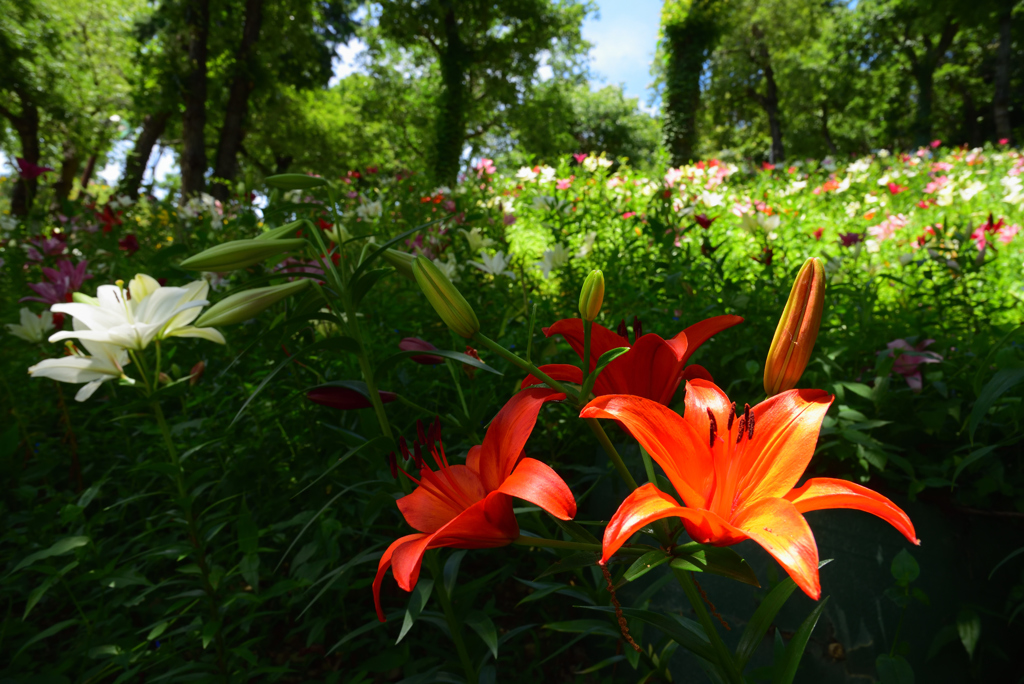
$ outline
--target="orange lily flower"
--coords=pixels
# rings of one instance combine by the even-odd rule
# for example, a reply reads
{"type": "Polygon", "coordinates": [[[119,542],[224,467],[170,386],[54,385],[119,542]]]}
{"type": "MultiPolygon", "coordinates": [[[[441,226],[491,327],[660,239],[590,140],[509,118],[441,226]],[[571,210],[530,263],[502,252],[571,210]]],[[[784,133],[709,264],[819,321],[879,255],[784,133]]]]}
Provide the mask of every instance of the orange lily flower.
{"type": "MultiPolygon", "coordinates": [[[[631,344],[628,338],[595,323],[592,327],[589,365],[593,372],[601,355],[610,350],[621,347],[630,347],[630,351],[612,361],[596,380],[593,391],[596,396],[615,394],[628,394],[647,398],[665,405],[670,403],[681,380],[696,378],[711,379],[706,370],[697,364],[686,368],[686,361],[703,343],[718,333],[743,321],[742,316],[724,315],[703,320],[689,327],[667,340],[655,334],[635,334],[635,343],[631,344]]],[[[584,350],[584,331],[582,318],[562,319],[543,331],[547,337],[560,333],[582,360],[584,350]]],[[[539,367],[543,372],[555,380],[582,384],[582,370],[576,366],[565,364],[552,364],[539,367]]],[[[523,387],[540,384],[540,380],[531,375],[522,382],[523,387]]]]}
{"type": "Polygon", "coordinates": [[[488,428],[482,444],[470,448],[465,465],[449,465],[441,442],[432,443],[429,448],[437,469],[433,470],[424,460],[419,473],[418,487],[410,494],[398,500],[397,504],[406,521],[419,532],[399,538],[383,553],[372,588],[379,621],[385,621],[380,601],[380,587],[387,570],[391,567],[400,588],[412,592],[417,582],[423,557],[428,549],[443,547],[471,549],[499,547],[509,544],[521,535],[513,510],[512,497],[524,499],[562,520],[569,520],[576,515],[576,503],[567,485],[548,465],[523,455],[523,448],[533,429],[540,409],[545,402],[564,399],[565,395],[546,388],[535,388],[518,392],[497,414],[488,428]]]}
{"type": "Polygon", "coordinates": [[[867,511],[890,523],[914,544],[919,544],[909,517],[890,500],[864,487],[838,479],[812,478],[799,488],[794,488],[814,453],[822,419],[834,398],[821,390],[788,390],[738,413],[721,388],[702,379],[687,383],[684,417],[646,398],[618,395],[599,397],[584,407],[580,417],[616,419],[622,423],[663,469],[686,506],[650,484],[639,487],[622,503],[604,532],[602,562],[606,562],[633,534],[657,519],[679,517],[691,537],[698,542],[724,547],[750,538],[768,551],[808,596],[819,599],[818,553],[814,537],[802,513],[829,508],[849,508],[867,511]]]}

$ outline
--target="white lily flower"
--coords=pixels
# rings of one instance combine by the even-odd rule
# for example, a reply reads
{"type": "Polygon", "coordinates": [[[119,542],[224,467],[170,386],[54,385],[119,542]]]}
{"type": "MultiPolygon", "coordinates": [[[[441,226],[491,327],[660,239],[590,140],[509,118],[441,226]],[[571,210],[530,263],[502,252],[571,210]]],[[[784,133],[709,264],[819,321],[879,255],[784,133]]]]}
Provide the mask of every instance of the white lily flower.
{"type": "Polygon", "coordinates": [[[173,337],[197,337],[223,344],[225,340],[222,334],[214,328],[200,328],[190,325],[198,316],[202,307],[210,304],[206,298],[210,284],[204,280],[195,281],[184,287],[163,287],[150,276],[139,274],[129,284],[127,290],[119,285],[103,285],[98,288],[95,302],[78,302],[52,305],[51,311],[68,314],[76,319],[75,331],[58,332],[49,338],[50,342],[74,338],[115,345],[122,348],[142,350],[153,341],[173,337]]]}
{"type": "Polygon", "coordinates": [[[544,183],[550,183],[556,181],[556,170],[552,167],[544,165],[539,167],[539,173],[540,177],[539,182],[544,183]]]}
{"type": "Polygon", "coordinates": [[[469,244],[470,251],[475,253],[490,247],[494,244],[494,240],[483,235],[481,230],[478,226],[470,231],[461,228],[460,231],[466,238],[469,244]]]}
{"type": "Polygon", "coordinates": [[[442,261],[439,257],[432,260],[434,264],[439,268],[450,281],[455,282],[458,280],[458,266],[454,254],[450,252],[446,255],[446,260],[442,261]]]}
{"type": "Polygon", "coordinates": [[[480,255],[483,263],[473,262],[468,262],[473,266],[484,272],[496,277],[500,275],[505,275],[515,280],[515,274],[507,269],[511,261],[511,257],[505,255],[501,250],[490,256],[484,251],[480,251],[480,255]]]}
{"type": "Polygon", "coordinates": [[[366,220],[376,219],[382,216],[383,210],[382,203],[379,199],[375,201],[367,201],[359,205],[356,209],[356,213],[361,219],[366,220]]]}
{"type": "Polygon", "coordinates": [[[7,329],[12,335],[31,343],[39,343],[43,341],[47,332],[54,328],[53,319],[51,311],[45,311],[38,316],[26,307],[21,307],[20,312],[20,324],[6,324],[7,329]]]}
{"type": "Polygon", "coordinates": [[[575,255],[578,258],[585,258],[593,249],[597,235],[597,231],[589,231],[584,237],[584,241],[575,255]]]}
{"type": "Polygon", "coordinates": [[[549,278],[552,271],[565,265],[570,260],[570,253],[567,247],[560,243],[556,243],[553,248],[545,251],[541,262],[536,262],[543,272],[545,280],[549,278]]]}
{"type": "MultiPolygon", "coordinates": [[[[123,377],[123,367],[130,362],[127,350],[116,345],[81,339],[82,344],[92,356],[88,356],[75,349],[75,354],[56,359],[47,359],[27,369],[32,377],[50,378],[56,381],[74,384],[84,384],[75,395],[76,401],[82,402],[90,398],[103,382],[123,377]]],[[[72,324],[77,331],[86,331],[86,325],[76,318],[72,324]]]]}
{"type": "Polygon", "coordinates": [[[538,174],[529,167],[521,167],[517,173],[515,177],[522,181],[529,182],[534,180],[537,178],[538,174]]]}

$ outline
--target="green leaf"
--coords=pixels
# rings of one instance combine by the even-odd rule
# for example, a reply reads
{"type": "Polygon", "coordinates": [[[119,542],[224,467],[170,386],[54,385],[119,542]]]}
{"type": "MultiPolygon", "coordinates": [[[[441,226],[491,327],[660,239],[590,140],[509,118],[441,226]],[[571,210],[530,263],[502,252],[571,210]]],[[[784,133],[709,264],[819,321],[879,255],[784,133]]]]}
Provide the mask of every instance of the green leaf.
{"type": "MultiPolygon", "coordinates": [[[[622,612],[625,616],[637,619],[652,625],[681,646],[701,657],[714,662],[716,658],[715,654],[707,637],[700,626],[696,623],[680,616],[670,616],[655,612],[641,609],[623,608],[622,612]]],[[[608,606],[595,606],[586,608],[614,614],[615,608],[608,606]]],[[[619,636],[616,630],[615,635],[619,636]]]]}
{"type": "Polygon", "coordinates": [[[955,483],[959,475],[964,469],[983,458],[991,453],[1001,445],[997,444],[983,447],[976,450],[971,453],[959,463],[954,472],[952,483],[955,483]]]}
{"type": "Polygon", "coordinates": [[[426,605],[433,590],[434,582],[432,579],[421,578],[411,594],[404,618],[402,627],[399,635],[396,641],[396,645],[402,641],[420,615],[426,605]]]}
{"type": "Polygon", "coordinates": [[[581,396],[585,397],[589,395],[598,377],[605,367],[617,358],[630,350],[630,347],[617,347],[609,350],[603,353],[598,359],[593,370],[588,377],[581,390],[581,396]]]}
{"type": "Polygon", "coordinates": [[[211,642],[215,640],[216,636],[220,629],[220,620],[214,620],[204,624],[203,628],[201,632],[202,644],[203,649],[206,649],[211,642]]]}
{"type": "Polygon", "coordinates": [[[252,554],[256,553],[258,546],[259,530],[251,515],[250,511],[244,498],[243,499],[237,525],[240,551],[244,554],[252,554]]]}
{"type": "Polygon", "coordinates": [[[287,190],[308,189],[328,185],[325,179],[298,173],[286,173],[266,177],[264,180],[267,185],[272,188],[287,190]]]}
{"type": "Polygon", "coordinates": [[[919,576],[920,570],[918,563],[906,549],[902,549],[895,557],[891,565],[891,572],[894,579],[902,586],[907,586],[919,576]]]}
{"type": "Polygon", "coordinates": [[[29,566],[37,561],[56,556],[63,555],[75,549],[83,546],[89,543],[90,539],[86,536],[73,536],[64,538],[56,542],[48,548],[30,555],[17,564],[10,574],[29,566]]]}
{"type": "Polygon", "coordinates": [[[967,651],[970,658],[973,659],[973,655],[979,639],[981,630],[981,622],[979,616],[973,610],[964,608],[958,615],[957,620],[957,629],[961,642],[967,651]]]}
{"type": "Polygon", "coordinates": [[[358,266],[353,273],[353,280],[357,277],[389,248],[408,237],[417,232],[445,220],[448,216],[444,216],[434,220],[407,230],[384,243],[379,248],[364,259],[358,266]]]}
{"type": "Polygon", "coordinates": [[[243,578],[252,588],[254,592],[259,592],[259,557],[258,553],[247,553],[243,557],[239,564],[239,571],[243,578]]]}
{"type": "Polygon", "coordinates": [[[447,560],[443,569],[443,580],[446,593],[450,596],[454,591],[461,562],[467,552],[465,549],[453,552],[447,560]]]}
{"type": "Polygon", "coordinates": [[[730,578],[755,587],[761,587],[753,570],[749,565],[737,552],[730,548],[724,547],[701,546],[693,551],[673,560],[670,566],[676,569],[694,572],[706,572],[730,578]]]}
{"type": "Polygon", "coordinates": [[[853,382],[838,382],[837,385],[840,385],[850,390],[861,397],[871,400],[875,399],[871,388],[865,384],[853,382]]]}
{"type": "Polygon", "coordinates": [[[474,630],[482,639],[489,649],[493,658],[497,659],[498,655],[498,639],[497,630],[492,620],[485,614],[482,611],[474,610],[465,619],[465,624],[474,630]]]}
{"type": "Polygon", "coordinates": [[[79,622],[76,618],[58,623],[35,635],[24,644],[22,646],[11,660],[13,662],[30,646],[55,634],[79,622]]]}
{"type": "Polygon", "coordinates": [[[381,278],[393,272],[395,270],[389,267],[370,270],[358,277],[358,280],[353,279],[351,285],[353,300],[353,306],[357,306],[363,298],[381,278]]]}
{"type": "Polygon", "coordinates": [[[774,588],[769,593],[755,611],[742,636],[736,650],[736,659],[737,669],[742,672],[748,661],[762,641],[779,611],[797,587],[791,578],[787,577],[774,588]]]}
{"type": "Polygon", "coordinates": [[[545,577],[562,572],[574,570],[578,568],[596,565],[600,559],[602,555],[600,551],[577,551],[550,566],[536,578],[538,580],[545,577]]]}
{"type": "MultiPolygon", "coordinates": [[[[559,632],[577,633],[588,634],[594,633],[617,638],[621,636],[619,631],[606,621],[593,619],[578,619],[573,620],[550,623],[543,625],[543,628],[559,632]]],[[[598,610],[603,609],[603,607],[589,607],[587,608],[598,610]]],[[[615,609],[608,607],[607,611],[612,611],[615,609]]]]}
{"type": "Polygon", "coordinates": [[[593,603],[593,600],[583,592],[566,584],[550,582],[536,582],[515,578],[519,582],[535,590],[520,601],[517,606],[542,599],[554,593],[559,593],[577,598],[587,603],[593,603]]]}
{"type": "Polygon", "coordinates": [[[23,616],[23,620],[27,618],[32,609],[49,589],[62,578],[65,574],[79,565],[78,561],[73,561],[57,572],[45,579],[42,584],[37,587],[29,594],[23,616]]]}
{"type": "Polygon", "coordinates": [[[379,381],[385,377],[387,371],[401,361],[412,356],[432,355],[450,359],[501,376],[503,373],[472,357],[462,352],[437,349],[426,352],[414,350],[398,352],[388,357],[378,364],[374,373],[374,378],[379,381]]]}
{"type": "Polygon", "coordinates": [[[1012,552],[1002,559],[993,569],[990,573],[988,579],[990,580],[997,570],[1004,564],[1016,556],[1024,553],[1024,547],[1022,547],[1012,552]]]}
{"type": "Polygon", "coordinates": [[[887,654],[881,654],[876,659],[876,670],[878,674],[880,684],[914,684],[914,674],[912,668],[906,660],[899,656],[891,656],[887,654]]]}
{"type": "Polygon", "coordinates": [[[829,599],[826,597],[820,601],[817,606],[802,624],[786,646],[782,660],[778,665],[772,684],[791,684],[795,676],[810,637],[829,599]]]}
{"type": "Polygon", "coordinates": [[[969,435],[973,444],[975,431],[989,410],[998,398],[1024,380],[1024,368],[998,370],[990,381],[985,385],[972,409],[969,421],[969,435]]]}
{"type": "Polygon", "coordinates": [[[624,577],[627,581],[631,582],[641,577],[651,570],[672,559],[672,557],[661,550],[657,550],[646,553],[635,561],[625,572],[624,577]]]}

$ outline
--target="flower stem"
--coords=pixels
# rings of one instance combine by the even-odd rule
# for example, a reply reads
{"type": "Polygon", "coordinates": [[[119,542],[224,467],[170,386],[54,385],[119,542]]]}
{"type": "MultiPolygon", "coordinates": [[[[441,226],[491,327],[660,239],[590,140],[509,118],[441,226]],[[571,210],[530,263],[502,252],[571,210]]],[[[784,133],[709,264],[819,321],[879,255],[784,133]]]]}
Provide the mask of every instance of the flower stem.
{"type": "Polygon", "coordinates": [[[437,560],[436,552],[427,552],[427,564],[434,578],[434,590],[441,605],[466,676],[467,684],[474,684],[478,682],[477,676],[464,641],[462,637],[462,625],[454,611],[450,598],[445,587],[443,574],[437,560]]]}
{"type": "Polygon", "coordinates": [[[537,367],[521,358],[481,333],[477,332],[474,338],[509,362],[546,383],[549,387],[565,394],[569,397],[575,399],[577,394],[561,383],[551,378],[546,374],[541,371],[537,367]]]}
{"type": "MultiPolygon", "coordinates": [[[[584,349],[582,357],[582,387],[588,387],[587,381],[590,374],[590,354],[592,331],[592,321],[584,320],[584,349]]],[[[581,404],[587,398],[580,396],[581,404]]]]}
{"type": "Polygon", "coordinates": [[[586,418],[585,420],[612,461],[620,475],[631,491],[637,489],[637,483],[631,474],[598,420],[594,418],[586,418]]]}
{"type": "Polygon", "coordinates": [[[567,549],[579,551],[601,551],[601,544],[594,544],[536,537],[521,536],[511,542],[517,545],[537,547],[547,547],[567,549]]]}
{"type": "Polygon", "coordinates": [[[731,653],[718,633],[705,606],[702,598],[688,572],[673,567],[672,570],[695,612],[706,634],[717,657],[719,673],[731,684],[743,684],[742,674],[737,670],[731,653]]]}

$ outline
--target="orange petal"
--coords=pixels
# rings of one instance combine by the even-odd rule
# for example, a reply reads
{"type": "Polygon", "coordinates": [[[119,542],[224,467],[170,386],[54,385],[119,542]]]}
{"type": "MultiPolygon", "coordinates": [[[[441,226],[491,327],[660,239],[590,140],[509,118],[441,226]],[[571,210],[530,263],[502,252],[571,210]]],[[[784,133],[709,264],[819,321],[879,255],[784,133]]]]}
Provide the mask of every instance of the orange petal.
{"type": "Polygon", "coordinates": [[[684,420],[693,427],[695,434],[702,435],[711,449],[715,473],[716,495],[708,507],[723,515],[730,515],[732,506],[726,506],[724,511],[718,508],[717,498],[725,494],[724,486],[731,470],[735,472],[736,468],[731,468],[734,442],[732,435],[738,429],[738,423],[734,421],[732,433],[729,428],[729,416],[732,410],[731,403],[725,392],[711,382],[697,379],[687,383],[686,387],[684,420]],[[715,417],[716,433],[715,444],[711,446],[711,420],[708,414],[709,409],[715,417]]]}
{"type": "MultiPolygon", "coordinates": [[[[594,322],[591,329],[591,341],[589,365],[590,370],[594,369],[598,360],[602,354],[612,349],[631,346],[629,340],[594,322]]],[[[550,327],[542,329],[547,337],[557,334],[562,335],[579,357],[583,359],[584,347],[584,329],[582,319],[576,318],[559,320],[550,327]]],[[[624,375],[620,367],[613,362],[602,372],[602,377],[607,377],[610,382],[617,386],[627,381],[628,377],[624,375]]]]}
{"type": "Polygon", "coordinates": [[[683,359],[684,363],[705,341],[722,331],[743,322],[743,317],[731,315],[722,315],[703,320],[690,326],[676,336],[685,335],[688,343],[686,355],[683,359]]]}
{"type": "Polygon", "coordinates": [[[492,548],[506,545],[521,535],[513,510],[513,500],[508,496],[499,492],[492,492],[483,500],[468,509],[432,535],[429,548],[449,547],[458,548],[492,548]]]}
{"type": "Polygon", "coordinates": [[[861,510],[875,515],[890,523],[910,541],[916,545],[920,544],[913,525],[906,513],[887,498],[869,489],[847,481],[829,478],[814,478],[807,481],[802,487],[790,491],[784,498],[792,502],[800,513],[818,510],[844,508],[861,510]]]}
{"type": "Polygon", "coordinates": [[[517,465],[511,476],[505,480],[497,491],[525,500],[540,507],[558,519],[565,520],[572,519],[576,513],[576,503],[569,488],[560,476],[549,466],[535,459],[523,457],[517,465]]]}
{"type": "Polygon", "coordinates": [[[380,598],[380,588],[386,572],[392,565],[392,556],[397,548],[407,543],[421,539],[428,535],[418,534],[410,534],[402,537],[396,540],[388,547],[379,561],[378,570],[372,585],[372,588],[377,615],[380,622],[386,621],[381,605],[380,598]]]}
{"type": "Polygon", "coordinates": [[[479,476],[475,471],[464,465],[456,465],[437,471],[431,471],[425,468],[420,471],[421,484],[410,494],[398,499],[397,504],[408,524],[418,531],[429,534],[435,532],[486,495],[479,476]]]}
{"type": "MultiPolygon", "coordinates": [[[[561,382],[567,382],[579,385],[582,384],[582,369],[577,366],[569,364],[551,364],[540,366],[539,370],[543,372],[554,380],[561,382]]],[[[532,375],[528,375],[521,384],[521,389],[535,385],[543,385],[545,382],[532,375]]]]}
{"type": "Polygon", "coordinates": [[[794,581],[807,595],[816,600],[820,598],[821,591],[818,570],[818,552],[813,534],[807,522],[794,505],[785,499],[775,498],[765,498],[737,511],[730,522],[770,553],[783,567],[794,581]]]}
{"type": "Polygon", "coordinates": [[[712,513],[703,509],[682,507],[669,495],[659,490],[652,484],[648,483],[636,489],[625,499],[611,519],[604,533],[602,561],[607,562],[614,554],[633,534],[657,520],[672,517],[682,518],[687,524],[687,529],[694,529],[700,541],[704,543],[727,538],[737,542],[736,536],[742,539],[744,535],[728,523],[712,513]]]}
{"type": "Polygon", "coordinates": [[[682,354],[673,346],[654,333],[641,336],[629,351],[610,363],[595,383],[595,394],[629,394],[650,399],[666,405],[670,403],[680,382],[684,365],[685,337],[681,341],[682,354]]]}
{"type": "Polygon", "coordinates": [[[470,454],[473,458],[472,462],[467,461],[467,465],[478,471],[486,492],[492,492],[498,489],[504,481],[512,472],[534,427],[541,406],[547,401],[564,399],[565,395],[548,388],[531,388],[519,392],[510,399],[494,418],[489,426],[480,449],[470,454]]]}
{"type": "Polygon", "coordinates": [[[814,453],[822,420],[834,397],[821,390],[795,390],[781,393],[759,404],[752,411],[756,421],[753,440],[743,439],[737,447],[739,471],[743,476],[738,486],[740,502],[751,503],[762,498],[781,498],[793,488],[804,472],[814,453]]]}
{"type": "Polygon", "coordinates": [[[699,379],[714,383],[713,378],[710,373],[702,366],[698,364],[692,364],[685,367],[682,378],[688,381],[690,381],[699,379]]]}
{"type": "Polygon", "coordinates": [[[713,463],[707,434],[697,435],[692,426],[680,416],[663,405],[645,398],[627,395],[606,395],[594,399],[580,413],[581,418],[612,418],[620,421],[662,468],[686,504],[696,508],[703,508],[714,483],[713,463]]]}

